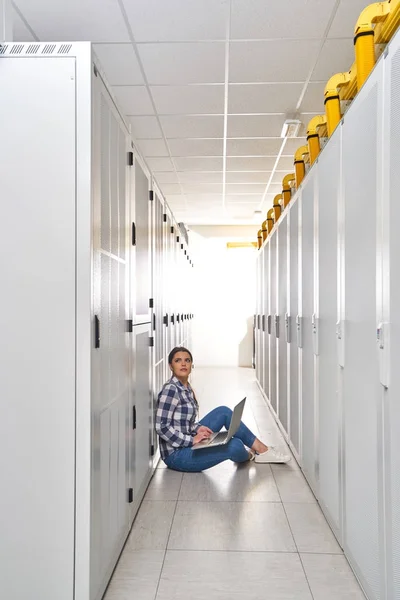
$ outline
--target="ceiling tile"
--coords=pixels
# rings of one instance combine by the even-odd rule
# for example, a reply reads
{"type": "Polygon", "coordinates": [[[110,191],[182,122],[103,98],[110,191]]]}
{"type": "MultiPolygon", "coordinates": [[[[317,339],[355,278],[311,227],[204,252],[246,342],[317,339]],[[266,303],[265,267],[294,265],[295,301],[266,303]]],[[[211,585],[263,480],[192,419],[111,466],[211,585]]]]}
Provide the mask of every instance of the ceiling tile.
{"type": "Polygon", "coordinates": [[[363,9],[371,3],[366,0],[341,0],[339,7],[332,24],[328,36],[329,38],[336,37],[342,37],[353,38],[355,25],[363,9]]]}
{"type": "Polygon", "coordinates": [[[134,1],[124,0],[125,7],[136,41],[140,42],[157,41],[169,41],[225,39],[227,23],[229,16],[229,0],[167,0],[156,0],[134,1]]]}
{"type": "Polygon", "coordinates": [[[146,158],[146,161],[152,171],[174,171],[174,167],[172,162],[171,159],[167,158],[146,158]]]}
{"type": "Polygon", "coordinates": [[[168,150],[165,143],[163,139],[150,139],[146,140],[142,139],[138,141],[138,145],[140,148],[142,153],[147,157],[168,157],[169,155],[168,150]]]}
{"type": "Polygon", "coordinates": [[[263,194],[259,193],[260,194],[256,194],[250,195],[252,194],[232,195],[225,195],[225,201],[228,205],[229,203],[234,204],[252,204],[260,202],[263,194]]]}
{"type": "Polygon", "coordinates": [[[158,113],[162,115],[175,114],[183,115],[188,114],[223,114],[224,102],[224,85],[214,85],[210,86],[200,85],[198,86],[152,86],[151,90],[156,106],[158,113]]]}
{"type": "Polygon", "coordinates": [[[188,157],[183,157],[181,158],[174,158],[174,163],[177,171],[222,171],[223,166],[223,162],[222,157],[194,157],[196,158],[188,157]]]}
{"type": "Polygon", "coordinates": [[[164,184],[173,184],[173,183],[177,184],[178,182],[178,178],[175,172],[165,172],[159,171],[161,172],[154,172],[154,177],[159,185],[164,184]]]}
{"type": "Polygon", "coordinates": [[[222,193],[222,182],[220,183],[214,184],[194,183],[190,184],[188,183],[182,184],[182,190],[184,194],[209,194],[207,193],[215,194],[222,193]]]}
{"type": "Polygon", "coordinates": [[[147,115],[151,115],[154,113],[151,101],[146,87],[142,86],[113,86],[113,90],[116,96],[118,103],[125,115],[138,115],[142,114],[147,115]]]}
{"type": "Polygon", "coordinates": [[[278,137],[280,135],[285,117],[284,113],[279,115],[228,115],[227,133],[227,137],[278,137]]]}
{"type": "Polygon", "coordinates": [[[174,194],[180,194],[182,193],[181,186],[178,184],[170,184],[164,183],[166,184],[160,184],[163,194],[167,195],[174,194]]]}
{"type": "MultiPolygon", "coordinates": [[[[281,185],[282,183],[283,178],[287,175],[289,171],[275,171],[271,181],[271,184],[277,184],[281,185]]],[[[293,165],[292,163],[292,167],[293,169],[293,165]]]]}
{"type": "Polygon", "coordinates": [[[292,83],[288,84],[229,85],[229,113],[265,113],[274,112],[285,113],[295,111],[296,107],[303,85],[298,83],[292,83]]]}
{"type": "Polygon", "coordinates": [[[173,85],[201,83],[224,83],[225,55],[225,44],[220,42],[213,43],[145,44],[139,45],[138,49],[149,84],[154,85],[162,84],[173,85]]]}
{"type": "Polygon", "coordinates": [[[130,42],[129,35],[117,0],[104,0],[100,2],[96,0],[71,0],[64,2],[49,0],[17,0],[18,7],[31,27],[41,41],[76,41],[89,40],[93,42],[130,42]]]}
{"type": "Polygon", "coordinates": [[[143,84],[144,82],[137,59],[131,44],[94,44],[94,50],[104,71],[109,84],[112,85],[132,85],[143,84]]]}
{"type": "Polygon", "coordinates": [[[132,127],[132,134],[135,139],[155,139],[162,138],[162,133],[160,128],[156,117],[148,116],[132,116],[128,118],[128,120],[132,127]]]}
{"type": "Polygon", "coordinates": [[[322,83],[310,83],[308,86],[300,107],[301,111],[306,112],[312,112],[318,114],[324,114],[324,91],[326,82],[322,83]]]}
{"type": "Polygon", "coordinates": [[[13,35],[13,41],[18,42],[28,42],[35,41],[35,38],[32,32],[20,16],[13,6],[11,6],[12,15],[13,35]]]}
{"type": "Polygon", "coordinates": [[[283,152],[283,156],[288,156],[286,155],[292,156],[294,155],[298,148],[306,144],[308,139],[304,138],[288,138],[283,152]]]}
{"type": "Polygon", "coordinates": [[[268,188],[268,193],[275,196],[282,193],[282,183],[272,184],[272,182],[268,188]]]}
{"type": "Polygon", "coordinates": [[[230,82],[248,82],[252,83],[259,82],[301,82],[307,79],[317,58],[320,44],[320,40],[272,40],[264,41],[230,42],[230,59],[229,78],[230,82]]]}
{"type": "Polygon", "coordinates": [[[185,194],[185,198],[186,198],[189,205],[191,204],[198,203],[201,207],[205,207],[206,205],[211,206],[214,204],[222,203],[222,193],[216,194],[208,194],[185,194]]]}
{"type": "Polygon", "coordinates": [[[313,81],[322,81],[327,82],[331,76],[336,74],[336,73],[348,71],[351,67],[355,60],[353,39],[344,39],[340,40],[334,39],[328,39],[325,42],[311,79],[313,81]]]}
{"type": "Polygon", "coordinates": [[[286,173],[290,173],[293,172],[293,167],[294,167],[293,163],[294,159],[292,155],[287,157],[282,157],[279,161],[277,166],[277,170],[282,171],[286,171],[286,173]]]}
{"type": "Polygon", "coordinates": [[[222,185],[223,173],[221,172],[181,172],[177,172],[178,178],[181,183],[192,183],[190,184],[199,183],[221,183],[222,185]]]}
{"type": "Polygon", "coordinates": [[[271,156],[276,155],[279,151],[283,140],[280,138],[273,138],[269,139],[227,139],[227,156],[271,156]]]}
{"type": "Polygon", "coordinates": [[[201,116],[184,116],[162,116],[160,119],[166,137],[177,138],[202,138],[209,137],[222,138],[224,130],[224,117],[219,115],[201,116]]]}
{"type": "Polygon", "coordinates": [[[232,205],[230,204],[226,204],[226,211],[233,219],[237,219],[252,220],[254,215],[254,210],[258,209],[258,202],[253,204],[236,204],[232,205]]]}
{"type": "Polygon", "coordinates": [[[231,39],[261,39],[294,38],[310,39],[321,38],[328,24],[336,0],[286,0],[276,2],[268,2],[264,0],[232,0],[231,17],[231,39]]]}
{"type": "Polygon", "coordinates": [[[272,170],[276,161],[276,159],[272,157],[227,157],[227,162],[226,167],[227,171],[253,171],[272,170]]]}
{"type": "Polygon", "coordinates": [[[223,140],[221,139],[206,140],[200,139],[169,139],[168,142],[172,156],[176,157],[183,156],[222,156],[223,152],[223,140]]]}
{"type": "Polygon", "coordinates": [[[271,174],[271,171],[257,172],[231,172],[227,171],[226,174],[226,183],[247,183],[264,184],[264,188],[267,183],[271,174]]]}
{"type": "Polygon", "coordinates": [[[265,190],[266,185],[262,183],[260,184],[254,184],[245,183],[231,184],[227,183],[225,188],[226,194],[234,195],[239,194],[245,194],[249,195],[258,194],[262,194],[265,190]]]}

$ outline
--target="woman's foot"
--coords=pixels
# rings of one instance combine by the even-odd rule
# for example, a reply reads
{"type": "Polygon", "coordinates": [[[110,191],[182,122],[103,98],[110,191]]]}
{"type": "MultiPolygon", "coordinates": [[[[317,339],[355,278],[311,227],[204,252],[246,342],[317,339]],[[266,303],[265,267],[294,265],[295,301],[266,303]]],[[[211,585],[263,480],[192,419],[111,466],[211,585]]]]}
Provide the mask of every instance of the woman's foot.
{"type": "Polygon", "coordinates": [[[275,464],[280,463],[288,463],[291,459],[291,455],[281,452],[274,447],[270,446],[267,451],[256,455],[254,459],[254,463],[271,463],[275,464]]]}

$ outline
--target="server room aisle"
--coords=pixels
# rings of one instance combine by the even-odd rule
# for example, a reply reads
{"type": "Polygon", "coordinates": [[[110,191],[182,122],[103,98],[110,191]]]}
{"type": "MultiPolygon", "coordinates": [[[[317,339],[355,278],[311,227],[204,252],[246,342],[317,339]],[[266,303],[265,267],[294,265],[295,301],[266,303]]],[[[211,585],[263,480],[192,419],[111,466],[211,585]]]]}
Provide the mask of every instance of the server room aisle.
{"type": "MultiPolygon", "coordinates": [[[[170,471],[160,464],[149,487],[106,595],[105,600],[219,600],[231,600],[232,596],[249,600],[360,600],[364,597],[299,468],[293,458],[289,465],[257,465],[253,463],[237,466],[229,461],[203,473],[185,474],[170,471]]],[[[244,420],[267,443],[284,443],[257,387],[254,371],[250,369],[195,369],[192,383],[199,399],[201,416],[217,405],[225,404],[231,407],[247,395],[244,420]]]]}

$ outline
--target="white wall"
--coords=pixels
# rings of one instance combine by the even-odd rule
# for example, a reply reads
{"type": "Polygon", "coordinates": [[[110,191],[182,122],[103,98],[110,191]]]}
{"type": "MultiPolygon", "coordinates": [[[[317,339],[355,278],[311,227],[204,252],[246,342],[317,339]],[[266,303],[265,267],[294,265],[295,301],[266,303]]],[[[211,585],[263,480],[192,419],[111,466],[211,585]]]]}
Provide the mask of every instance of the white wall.
{"type": "Polygon", "coordinates": [[[193,344],[194,364],[200,366],[212,366],[251,367],[253,347],[253,318],[255,303],[255,268],[256,250],[249,248],[226,249],[226,241],[235,241],[233,237],[204,237],[190,230],[189,237],[190,254],[194,262],[193,293],[194,301],[193,344]]]}

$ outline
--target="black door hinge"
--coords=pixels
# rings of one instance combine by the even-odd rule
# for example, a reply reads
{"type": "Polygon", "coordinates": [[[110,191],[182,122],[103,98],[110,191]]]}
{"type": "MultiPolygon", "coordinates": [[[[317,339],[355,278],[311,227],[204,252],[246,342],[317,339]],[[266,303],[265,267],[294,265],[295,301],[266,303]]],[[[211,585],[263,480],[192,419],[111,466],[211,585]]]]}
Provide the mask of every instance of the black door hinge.
{"type": "Polygon", "coordinates": [[[153,317],[153,331],[157,330],[156,329],[156,315],[154,312],[153,317]]]}
{"type": "Polygon", "coordinates": [[[171,234],[175,233],[174,232],[174,228],[175,227],[171,226],[171,234]]]}
{"type": "Polygon", "coordinates": [[[184,247],[182,243],[181,246],[182,251],[184,247]]]}
{"type": "Polygon", "coordinates": [[[174,324],[175,322],[175,317],[173,313],[170,318],[171,323],[174,324]]]}
{"type": "Polygon", "coordinates": [[[133,406],[133,414],[132,429],[135,430],[136,428],[136,406],[133,406]]]}
{"type": "Polygon", "coordinates": [[[94,325],[95,347],[96,349],[100,348],[100,321],[97,315],[95,315],[94,318],[94,325]]]}
{"type": "Polygon", "coordinates": [[[154,347],[154,337],[149,337],[149,345],[150,347],[154,347]]]}
{"type": "Polygon", "coordinates": [[[180,240],[179,236],[177,236],[176,241],[178,244],[180,240]]]}
{"type": "Polygon", "coordinates": [[[153,201],[154,199],[154,193],[151,189],[149,192],[149,201],[153,201]]]}
{"type": "Polygon", "coordinates": [[[152,443],[150,450],[150,455],[153,456],[154,456],[154,451],[155,453],[154,446],[152,443]]]}
{"type": "Polygon", "coordinates": [[[132,222],[132,246],[136,246],[136,226],[134,222],[132,222]]]}
{"type": "Polygon", "coordinates": [[[178,314],[176,318],[177,319],[177,323],[181,322],[180,321],[180,315],[178,314]]]}
{"type": "Polygon", "coordinates": [[[165,212],[163,215],[163,222],[167,222],[167,215],[165,212]]]}
{"type": "Polygon", "coordinates": [[[127,320],[127,331],[128,333],[132,333],[133,331],[133,321],[134,320],[131,319],[127,320]]]}
{"type": "Polygon", "coordinates": [[[129,488],[128,491],[128,503],[132,503],[133,501],[133,488],[129,488]]]}
{"type": "Polygon", "coordinates": [[[166,314],[163,318],[163,324],[167,326],[168,326],[168,314],[166,314]]]}
{"type": "Polygon", "coordinates": [[[133,166],[134,162],[134,156],[132,151],[129,151],[128,154],[128,166],[133,166]]]}
{"type": "Polygon", "coordinates": [[[153,308],[154,306],[154,300],[155,299],[151,298],[149,300],[149,308],[153,308]]]}

